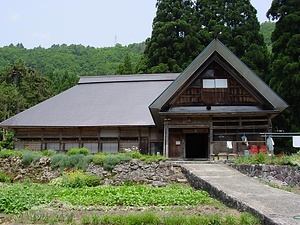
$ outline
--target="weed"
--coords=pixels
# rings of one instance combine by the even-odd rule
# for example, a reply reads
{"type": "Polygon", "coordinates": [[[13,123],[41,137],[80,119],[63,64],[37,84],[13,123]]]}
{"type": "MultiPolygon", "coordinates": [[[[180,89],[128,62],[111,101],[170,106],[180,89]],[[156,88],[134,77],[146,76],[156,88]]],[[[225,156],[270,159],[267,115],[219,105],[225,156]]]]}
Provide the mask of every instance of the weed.
{"type": "Polygon", "coordinates": [[[0,172],[0,183],[11,183],[11,178],[6,174],[2,172],[0,172]]]}
{"type": "Polygon", "coordinates": [[[12,156],[15,157],[20,157],[22,156],[22,152],[13,150],[6,149],[2,149],[0,152],[0,158],[7,158],[12,156]]]}

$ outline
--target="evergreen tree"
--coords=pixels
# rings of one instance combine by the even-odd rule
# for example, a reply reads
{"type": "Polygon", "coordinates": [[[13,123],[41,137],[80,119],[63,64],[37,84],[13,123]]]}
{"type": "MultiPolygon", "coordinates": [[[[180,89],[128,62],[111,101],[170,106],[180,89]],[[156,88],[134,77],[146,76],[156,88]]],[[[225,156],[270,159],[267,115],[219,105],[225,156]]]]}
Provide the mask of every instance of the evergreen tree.
{"type": "Polygon", "coordinates": [[[289,131],[299,131],[300,127],[300,119],[299,115],[300,111],[300,104],[299,100],[300,96],[300,35],[300,1],[298,0],[281,1],[277,0],[273,0],[271,7],[268,11],[267,16],[271,19],[276,21],[275,29],[272,35],[272,48],[273,56],[271,65],[272,71],[270,81],[270,85],[290,106],[276,121],[276,126],[289,131]]]}
{"type": "Polygon", "coordinates": [[[251,4],[249,0],[236,0],[226,1],[204,0],[157,0],[157,12],[153,22],[153,29],[151,38],[146,41],[146,47],[143,59],[143,64],[138,67],[145,72],[181,72],[214,38],[218,38],[255,72],[263,77],[268,73],[269,63],[269,57],[267,48],[262,35],[259,33],[260,29],[260,25],[256,16],[256,10],[251,4]]]}
{"type": "Polygon", "coordinates": [[[133,74],[134,72],[132,66],[131,59],[128,53],[127,53],[124,58],[123,62],[119,64],[119,66],[117,70],[116,69],[116,74],[124,75],[125,74],[133,74]]]}
{"type": "Polygon", "coordinates": [[[0,101],[0,108],[5,109],[4,113],[0,119],[5,119],[10,116],[12,116],[48,98],[50,94],[48,87],[49,83],[48,79],[42,76],[35,70],[31,68],[26,66],[23,61],[19,60],[13,65],[6,68],[0,75],[1,94],[0,101]]]}
{"type": "Polygon", "coordinates": [[[180,72],[200,53],[199,48],[201,45],[200,39],[197,35],[197,31],[191,22],[195,19],[194,14],[193,2],[189,0],[158,0],[156,5],[157,9],[156,16],[153,21],[152,37],[146,41],[146,48],[144,53],[143,62],[144,65],[140,65],[139,70],[144,70],[143,73],[172,72],[180,72]]]}

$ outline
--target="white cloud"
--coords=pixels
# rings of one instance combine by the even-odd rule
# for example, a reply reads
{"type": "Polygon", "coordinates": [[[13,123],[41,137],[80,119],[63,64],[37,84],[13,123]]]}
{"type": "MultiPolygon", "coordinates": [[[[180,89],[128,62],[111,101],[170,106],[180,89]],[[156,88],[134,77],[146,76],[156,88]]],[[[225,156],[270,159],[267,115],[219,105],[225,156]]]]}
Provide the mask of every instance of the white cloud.
{"type": "Polygon", "coordinates": [[[6,18],[10,21],[14,23],[17,23],[19,20],[20,22],[21,16],[18,12],[9,12],[6,16],[6,18]]]}

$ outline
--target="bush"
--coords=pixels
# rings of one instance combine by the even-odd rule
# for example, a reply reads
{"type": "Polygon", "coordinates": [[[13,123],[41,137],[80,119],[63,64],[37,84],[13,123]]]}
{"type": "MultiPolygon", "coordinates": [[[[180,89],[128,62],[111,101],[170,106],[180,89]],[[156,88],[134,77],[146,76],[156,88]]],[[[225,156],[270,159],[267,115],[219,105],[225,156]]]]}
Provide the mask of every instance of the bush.
{"type": "Polygon", "coordinates": [[[103,165],[103,164],[105,157],[109,154],[103,153],[98,153],[94,155],[93,160],[92,160],[94,164],[99,165],[103,165]]]}
{"type": "Polygon", "coordinates": [[[90,155],[77,154],[73,155],[57,154],[56,154],[52,156],[51,157],[52,168],[56,168],[59,167],[60,171],[61,172],[62,172],[67,168],[73,168],[80,169],[84,171],[86,170],[90,162],[93,160],[94,156],[90,155]]]}
{"type": "Polygon", "coordinates": [[[73,148],[67,151],[67,155],[72,155],[81,154],[86,155],[90,154],[90,151],[86,148],[73,148]]]}
{"type": "Polygon", "coordinates": [[[3,183],[11,183],[11,179],[10,178],[7,174],[0,172],[0,182],[3,183]]]}
{"type": "Polygon", "coordinates": [[[62,172],[64,170],[65,166],[65,158],[68,156],[64,154],[56,154],[50,157],[51,161],[52,168],[60,168],[60,172],[62,172]]]}
{"type": "Polygon", "coordinates": [[[91,161],[92,163],[94,156],[92,155],[87,155],[83,157],[78,163],[75,167],[76,168],[81,170],[86,171],[87,168],[91,161]]]}
{"type": "Polygon", "coordinates": [[[43,150],[42,153],[43,156],[47,156],[50,157],[55,154],[56,154],[56,152],[52,150],[43,150]]]}
{"type": "Polygon", "coordinates": [[[79,170],[76,170],[76,171],[65,173],[63,173],[62,177],[52,181],[49,183],[51,184],[59,186],[75,188],[78,188],[86,186],[91,187],[98,186],[100,183],[100,179],[96,175],[92,175],[86,174],[83,172],[79,170]]]}
{"type": "Polygon", "coordinates": [[[39,161],[42,156],[43,155],[39,152],[38,152],[27,151],[23,153],[22,158],[22,163],[27,166],[31,164],[32,163],[39,161]]]}
{"type": "Polygon", "coordinates": [[[111,171],[115,166],[117,164],[122,161],[130,161],[132,158],[129,156],[124,155],[120,154],[110,154],[112,155],[107,155],[104,160],[103,164],[103,168],[108,171],[111,171]]]}
{"type": "Polygon", "coordinates": [[[22,155],[23,154],[19,151],[4,149],[3,148],[0,152],[0,158],[7,158],[12,156],[15,157],[21,157],[22,155]]]}

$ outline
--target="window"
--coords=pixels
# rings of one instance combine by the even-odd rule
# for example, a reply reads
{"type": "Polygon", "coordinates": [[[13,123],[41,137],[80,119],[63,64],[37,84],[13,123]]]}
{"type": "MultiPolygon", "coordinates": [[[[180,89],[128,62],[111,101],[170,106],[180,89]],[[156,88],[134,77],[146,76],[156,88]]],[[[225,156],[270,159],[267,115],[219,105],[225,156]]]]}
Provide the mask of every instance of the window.
{"type": "Polygon", "coordinates": [[[227,88],[227,86],[228,88],[227,79],[203,79],[203,88],[227,88]]]}
{"type": "Polygon", "coordinates": [[[98,143],[88,142],[90,143],[83,143],[83,147],[87,148],[92,153],[98,153],[98,143]]]}
{"type": "Polygon", "coordinates": [[[117,153],[118,151],[118,143],[103,143],[102,146],[102,152],[111,153],[117,153]]]}

